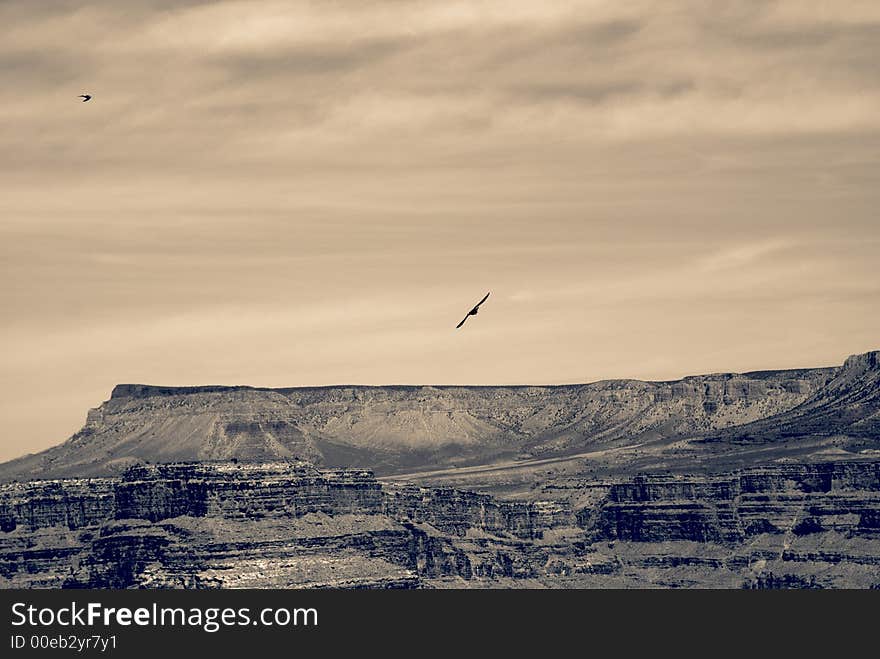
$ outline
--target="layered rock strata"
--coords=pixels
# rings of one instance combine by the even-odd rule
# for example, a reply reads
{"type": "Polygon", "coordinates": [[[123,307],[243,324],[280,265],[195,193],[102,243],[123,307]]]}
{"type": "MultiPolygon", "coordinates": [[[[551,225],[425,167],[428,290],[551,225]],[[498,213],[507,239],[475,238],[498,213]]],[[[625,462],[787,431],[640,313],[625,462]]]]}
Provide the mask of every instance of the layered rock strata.
{"type": "Polygon", "coordinates": [[[509,501],[457,489],[379,483],[368,470],[319,470],[302,463],[232,464],[173,464],[130,467],[120,478],[41,481],[0,486],[0,585],[7,587],[445,587],[555,586],[578,587],[870,587],[880,585],[880,462],[839,461],[814,464],[778,464],[716,476],[653,475],[593,484],[588,506],[558,501],[509,501]]]}

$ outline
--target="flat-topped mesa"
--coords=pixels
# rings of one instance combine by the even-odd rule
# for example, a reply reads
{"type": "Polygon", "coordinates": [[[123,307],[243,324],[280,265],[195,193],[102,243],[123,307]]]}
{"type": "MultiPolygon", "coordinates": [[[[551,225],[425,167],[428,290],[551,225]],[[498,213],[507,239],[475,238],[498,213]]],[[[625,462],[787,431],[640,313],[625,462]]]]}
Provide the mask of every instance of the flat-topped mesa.
{"type": "Polygon", "coordinates": [[[174,396],[204,393],[219,393],[246,390],[270,390],[246,385],[209,385],[187,386],[166,386],[142,384],[132,384],[124,383],[115,385],[111,393],[110,399],[131,398],[147,398],[157,396],[174,396]]]}
{"type": "MultiPolygon", "coordinates": [[[[720,442],[750,444],[809,435],[855,437],[861,441],[843,449],[858,451],[875,449],[870,441],[880,430],[880,370],[876,366],[879,352],[850,357],[843,367],[692,376],[673,382],[610,380],[581,385],[537,386],[469,386],[359,385],[271,389],[241,386],[170,387],[120,383],[110,399],[88,414],[86,425],[63,445],[0,465],[0,480],[118,475],[134,462],[235,461],[243,462],[304,461],[323,467],[365,467],[384,475],[509,461],[526,456],[534,458],[553,457],[674,438],[705,438],[720,442]],[[742,438],[733,430],[745,429],[742,438]]],[[[691,443],[695,461],[680,472],[701,462],[698,449],[713,452],[715,447],[691,443]]],[[[752,452],[747,459],[757,461],[761,454],[752,452]]]]}
{"type": "Polygon", "coordinates": [[[241,391],[291,393],[300,392],[325,392],[351,390],[393,390],[418,392],[428,390],[533,390],[537,392],[547,389],[575,389],[601,384],[624,386],[631,384],[653,385],[662,387],[679,385],[678,390],[686,389],[707,382],[716,382],[723,387],[729,380],[737,380],[742,382],[772,380],[780,377],[793,381],[822,372],[832,373],[844,369],[880,370],[880,349],[851,355],[845,359],[843,366],[765,370],[742,372],[720,372],[704,374],[687,375],[678,380],[646,381],[631,379],[611,379],[597,382],[556,385],[529,384],[513,385],[454,385],[402,384],[380,385],[352,384],[286,387],[260,387],[248,385],[209,385],[169,386],[134,383],[120,383],[113,388],[110,398],[146,398],[156,396],[170,396],[241,391]]]}

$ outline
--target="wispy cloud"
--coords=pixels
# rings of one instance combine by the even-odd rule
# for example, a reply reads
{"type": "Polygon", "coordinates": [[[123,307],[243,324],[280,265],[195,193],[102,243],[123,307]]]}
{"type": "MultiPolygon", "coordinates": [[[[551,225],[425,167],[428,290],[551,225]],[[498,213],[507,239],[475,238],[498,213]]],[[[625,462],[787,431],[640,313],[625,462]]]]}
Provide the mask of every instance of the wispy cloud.
{"type": "Polygon", "coordinates": [[[777,253],[798,247],[797,241],[782,239],[773,239],[756,243],[726,247],[699,259],[699,265],[701,269],[710,272],[725,270],[745,268],[760,260],[777,253]]]}
{"type": "Polygon", "coordinates": [[[72,431],[89,402],[69,393],[106,391],[123,378],[172,382],[237,381],[280,385],[335,381],[507,382],[576,380],[618,376],[671,377],[687,372],[834,362],[853,350],[876,348],[880,175],[880,70],[876,65],[880,6],[875,0],[829,3],[816,0],[534,1],[492,0],[343,1],[9,0],[0,3],[0,305],[4,310],[3,392],[10,440],[4,456],[49,445],[72,431]],[[487,290],[494,294],[467,332],[450,332],[464,311],[487,290]],[[27,403],[44,401],[38,422],[27,403]]]}

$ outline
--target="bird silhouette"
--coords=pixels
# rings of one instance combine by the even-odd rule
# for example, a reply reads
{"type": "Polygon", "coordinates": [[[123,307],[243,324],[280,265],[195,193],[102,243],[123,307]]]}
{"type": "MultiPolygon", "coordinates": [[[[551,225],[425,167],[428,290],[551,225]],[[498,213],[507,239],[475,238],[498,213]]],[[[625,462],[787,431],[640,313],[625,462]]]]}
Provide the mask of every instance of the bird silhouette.
{"type": "Polygon", "coordinates": [[[491,293],[487,293],[485,297],[472,308],[456,327],[456,329],[461,328],[465,323],[468,318],[473,315],[477,315],[480,306],[486,301],[490,294],[491,293]]]}
{"type": "Polygon", "coordinates": [[[91,95],[87,94],[82,94],[78,96],[84,100],[81,102],[86,102],[90,100],[92,97],[91,95]]]}

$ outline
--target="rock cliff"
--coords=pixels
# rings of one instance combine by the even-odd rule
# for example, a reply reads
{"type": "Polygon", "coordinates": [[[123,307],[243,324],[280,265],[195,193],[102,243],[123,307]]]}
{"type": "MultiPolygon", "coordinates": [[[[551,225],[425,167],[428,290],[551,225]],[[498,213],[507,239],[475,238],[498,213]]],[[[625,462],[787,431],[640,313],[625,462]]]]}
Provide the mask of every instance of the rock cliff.
{"type": "Polygon", "coordinates": [[[177,464],[131,467],[120,478],[41,481],[0,485],[0,587],[147,587],[205,588],[228,587],[477,587],[514,586],[621,587],[686,586],[741,587],[874,587],[880,584],[880,461],[840,461],[827,463],[774,465],[717,476],[647,476],[593,484],[596,495],[589,505],[574,506],[562,501],[509,501],[456,489],[380,483],[366,470],[319,471],[304,463],[232,464],[177,464]]]}
{"type": "Polygon", "coordinates": [[[807,588],[880,587],[880,352],[848,358],[842,367],[696,376],[673,382],[614,381],[553,387],[333,387],[278,389],[118,385],[108,401],[89,413],[85,427],[59,447],[0,466],[0,587],[506,587],[682,587],[807,588]]]}
{"type": "Polygon", "coordinates": [[[0,481],[31,478],[114,475],[137,462],[303,460],[325,467],[361,466],[381,473],[486,463],[506,459],[543,457],[678,437],[699,437],[724,442],[834,432],[856,437],[877,437],[880,414],[878,351],[849,358],[842,367],[695,376],[672,382],[614,380],[582,385],[485,387],[381,386],[344,386],[280,389],[211,386],[182,388],[118,384],[109,400],[88,414],[86,425],[65,443],[43,452],[0,465],[0,481]]]}

